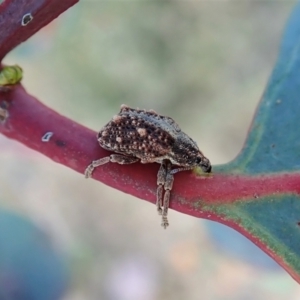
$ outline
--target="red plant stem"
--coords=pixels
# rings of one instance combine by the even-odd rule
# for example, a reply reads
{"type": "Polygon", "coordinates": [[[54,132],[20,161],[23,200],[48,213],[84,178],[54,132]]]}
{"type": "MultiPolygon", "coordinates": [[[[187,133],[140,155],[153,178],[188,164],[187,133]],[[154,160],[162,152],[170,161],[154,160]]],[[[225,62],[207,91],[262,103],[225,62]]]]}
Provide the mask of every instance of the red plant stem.
{"type": "MultiPolygon", "coordinates": [[[[97,133],[61,115],[47,107],[33,97],[27,94],[22,85],[18,85],[10,92],[0,94],[0,107],[6,107],[9,115],[5,121],[0,123],[0,132],[10,138],[14,139],[43,154],[55,161],[71,168],[78,172],[83,173],[88,164],[93,160],[110,154],[99,146],[96,137],[97,133]],[[48,142],[42,140],[43,136],[49,132],[53,133],[48,142]]],[[[175,175],[175,180],[172,195],[171,207],[177,210],[190,215],[209,218],[206,213],[201,212],[200,208],[195,209],[195,204],[201,199],[202,203],[210,204],[227,203],[262,197],[262,196],[280,194],[285,192],[300,194],[300,177],[299,173],[252,176],[215,173],[208,177],[201,177],[190,171],[185,171],[175,175]]],[[[121,165],[109,163],[96,169],[93,174],[94,178],[110,186],[130,194],[154,203],[156,191],[156,176],[159,164],[143,164],[121,165]]],[[[105,121],[99,123],[101,127],[105,121]]]]}
{"type": "MultiPolygon", "coordinates": [[[[0,107],[2,111],[6,109],[8,114],[6,120],[0,122],[0,132],[10,138],[14,139],[35,150],[45,155],[51,159],[76,171],[82,173],[92,160],[109,155],[110,154],[98,145],[95,132],[63,116],[52,110],[27,93],[21,85],[17,85],[9,92],[0,92],[0,107]],[[48,141],[42,140],[46,133],[52,133],[48,141]]],[[[210,177],[200,177],[189,171],[175,174],[174,187],[172,191],[170,207],[183,213],[197,217],[209,219],[223,223],[235,229],[251,240],[272,257],[289,272],[294,279],[300,282],[300,276],[274,253],[258,238],[252,235],[238,224],[212,211],[203,211],[199,202],[204,205],[209,204],[227,203],[257,198],[267,195],[272,195],[286,192],[300,194],[300,175],[297,173],[262,176],[246,176],[215,173],[210,177]]],[[[156,201],[156,177],[159,164],[143,164],[137,163],[130,165],[122,165],[109,163],[96,169],[93,174],[93,178],[117,189],[153,203],[156,201]]]]}
{"type": "Polygon", "coordinates": [[[80,0],[5,0],[0,6],[0,62],[6,54],[18,45],[29,38],[36,32],[56,18],[63,12],[80,0]],[[22,26],[22,20],[24,15],[31,14],[32,20],[26,26],[22,26]]]}

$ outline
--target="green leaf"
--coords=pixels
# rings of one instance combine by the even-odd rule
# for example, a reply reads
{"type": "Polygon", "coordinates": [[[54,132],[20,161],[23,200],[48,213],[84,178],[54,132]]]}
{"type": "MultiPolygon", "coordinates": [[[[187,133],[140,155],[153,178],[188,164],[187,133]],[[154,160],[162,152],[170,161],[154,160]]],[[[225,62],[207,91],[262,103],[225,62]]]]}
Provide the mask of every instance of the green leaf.
{"type": "Polygon", "coordinates": [[[300,4],[298,4],[293,13],[287,26],[283,39],[278,60],[254,119],[249,135],[243,150],[238,157],[230,164],[230,168],[237,168],[240,173],[242,171],[251,174],[268,173],[288,171],[288,172],[300,170],[300,61],[300,4]]]}
{"type": "Polygon", "coordinates": [[[219,173],[227,179],[229,197],[213,204],[209,201],[203,209],[222,217],[220,221],[234,228],[244,234],[272,257],[292,275],[300,283],[300,186],[300,52],[300,2],[295,8],[288,23],[282,42],[279,57],[253,121],[247,140],[241,152],[235,160],[225,165],[214,167],[215,174],[219,173]],[[236,187],[234,182],[238,182],[236,187]]]}

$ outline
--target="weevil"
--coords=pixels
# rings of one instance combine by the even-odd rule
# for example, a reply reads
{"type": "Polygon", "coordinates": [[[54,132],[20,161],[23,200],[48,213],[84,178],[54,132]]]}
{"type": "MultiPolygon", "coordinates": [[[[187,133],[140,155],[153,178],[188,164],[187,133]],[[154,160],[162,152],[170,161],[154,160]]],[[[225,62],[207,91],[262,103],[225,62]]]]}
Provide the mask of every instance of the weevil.
{"type": "Polygon", "coordinates": [[[212,168],[210,162],[199,149],[195,141],[182,131],[178,125],[172,118],[161,115],[152,110],[144,110],[131,108],[123,104],[118,114],[98,132],[97,139],[101,147],[107,150],[115,152],[109,156],[95,160],[85,169],[85,178],[91,177],[93,170],[97,167],[110,162],[122,164],[131,164],[136,162],[147,163],[159,163],[160,167],[157,176],[157,188],[156,205],[158,213],[162,216],[162,221],[161,225],[166,229],[169,224],[167,216],[168,212],[170,196],[174,180],[174,174],[181,171],[190,170],[196,167],[200,167],[205,173],[210,173],[212,168]]]}

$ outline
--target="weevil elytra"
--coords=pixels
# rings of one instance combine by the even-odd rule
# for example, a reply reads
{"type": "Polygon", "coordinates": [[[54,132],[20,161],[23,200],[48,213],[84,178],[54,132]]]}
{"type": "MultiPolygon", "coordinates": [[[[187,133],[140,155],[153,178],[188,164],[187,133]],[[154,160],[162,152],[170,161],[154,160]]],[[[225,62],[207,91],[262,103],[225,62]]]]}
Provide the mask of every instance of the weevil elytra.
{"type": "Polygon", "coordinates": [[[117,153],[94,161],[85,169],[85,177],[90,178],[95,167],[111,162],[122,164],[129,164],[137,162],[146,163],[159,163],[160,167],[157,176],[157,197],[156,204],[159,215],[162,215],[162,225],[165,229],[169,225],[167,217],[169,205],[170,193],[172,189],[174,178],[174,174],[178,172],[192,169],[198,166],[206,173],[211,173],[211,166],[210,162],[199,149],[196,143],[188,135],[184,133],[173,119],[169,117],[160,115],[152,110],[143,110],[131,108],[125,105],[121,105],[120,112],[112,118],[112,120],[103,127],[98,134],[97,138],[101,147],[105,149],[117,153]],[[178,167],[172,169],[173,165],[178,167]]]}

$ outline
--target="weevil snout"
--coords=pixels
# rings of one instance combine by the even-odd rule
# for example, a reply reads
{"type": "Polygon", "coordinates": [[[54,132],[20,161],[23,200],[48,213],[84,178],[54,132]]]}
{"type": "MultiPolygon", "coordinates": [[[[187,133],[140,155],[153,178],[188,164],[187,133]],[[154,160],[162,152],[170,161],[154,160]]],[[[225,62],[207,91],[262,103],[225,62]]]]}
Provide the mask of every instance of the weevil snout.
{"type": "Polygon", "coordinates": [[[210,162],[206,157],[202,157],[201,162],[200,161],[199,165],[203,171],[203,172],[208,173],[210,173],[212,169],[210,162]]]}

